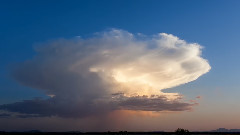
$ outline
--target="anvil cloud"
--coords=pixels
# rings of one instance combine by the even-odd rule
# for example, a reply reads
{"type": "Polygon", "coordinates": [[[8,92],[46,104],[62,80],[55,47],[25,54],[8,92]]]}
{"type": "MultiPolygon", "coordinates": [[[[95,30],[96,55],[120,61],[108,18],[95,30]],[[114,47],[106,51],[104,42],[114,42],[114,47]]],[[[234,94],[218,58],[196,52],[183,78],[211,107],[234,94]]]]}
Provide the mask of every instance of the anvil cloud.
{"type": "Polygon", "coordinates": [[[184,102],[181,95],[177,93],[165,93],[160,90],[170,88],[193,81],[210,70],[210,66],[207,60],[201,57],[201,52],[202,46],[196,43],[188,43],[170,34],[162,33],[151,36],[137,36],[123,30],[113,29],[105,32],[98,33],[94,36],[86,39],[78,38],[67,40],[63,39],[49,43],[36,49],[37,55],[32,59],[19,64],[12,72],[12,76],[19,82],[24,85],[44,91],[46,95],[50,95],[48,99],[27,100],[11,104],[0,105],[0,109],[25,114],[29,114],[29,116],[49,116],[72,117],[84,117],[118,110],[162,111],[182,111],[191,109],[194,104],[184,102]]]}

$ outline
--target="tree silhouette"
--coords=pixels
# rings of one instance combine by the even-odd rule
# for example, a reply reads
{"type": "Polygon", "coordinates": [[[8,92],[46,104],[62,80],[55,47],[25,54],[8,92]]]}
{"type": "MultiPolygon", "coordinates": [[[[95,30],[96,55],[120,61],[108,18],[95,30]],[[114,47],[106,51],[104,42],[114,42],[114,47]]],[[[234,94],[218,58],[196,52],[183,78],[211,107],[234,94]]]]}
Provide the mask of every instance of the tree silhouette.
{"type": "Polygon", "coordinates": [[[179,128],[176,130],[175,129],[175,133],[178,135],[189,135],[189,131],[187,129],[179,128]]]}

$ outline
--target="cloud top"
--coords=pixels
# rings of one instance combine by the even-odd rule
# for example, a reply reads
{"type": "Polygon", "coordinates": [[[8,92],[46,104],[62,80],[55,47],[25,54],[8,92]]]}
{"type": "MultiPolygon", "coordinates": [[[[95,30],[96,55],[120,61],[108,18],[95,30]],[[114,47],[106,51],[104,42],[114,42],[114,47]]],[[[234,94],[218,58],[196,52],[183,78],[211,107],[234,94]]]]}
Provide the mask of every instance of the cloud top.
{"type": "Polygon", "coordinates": [[[24,85],[45,91],[46,95],[50,95],[51,98],[47,100],[34,100],[26,101],[0,106],[0,109],[29,114],[56,115],[69,117],[84,116],[93,112],[101,113],[101,111],[106,112],[119,109],[153,111],[178,111],[189,110],[193,104],[181,102],[179,93],[162,93],[162,89],[170,88],[193,81],[210,70],[210,66],[207,60],[201,57],[202,46],[196,43],[188,43],[173,35],[164,33],[142,38],[123,30],[113,29],[105,32],[98,33],[94,36],[86,39],[78,38],[67,40],[60,40],[52,42],[36,49],[37,55],[32,59],[19,64],[12,72],[13,76],[16,80],[24,85]],[[29,106],[35,106],[39,105],[40,110],[36,111],[29,106]],[[23,107],[28,107],[30,110],[25,110],[17,109],[23,107]],[[44,112],[47,108],[49,110],[44,112]]]}

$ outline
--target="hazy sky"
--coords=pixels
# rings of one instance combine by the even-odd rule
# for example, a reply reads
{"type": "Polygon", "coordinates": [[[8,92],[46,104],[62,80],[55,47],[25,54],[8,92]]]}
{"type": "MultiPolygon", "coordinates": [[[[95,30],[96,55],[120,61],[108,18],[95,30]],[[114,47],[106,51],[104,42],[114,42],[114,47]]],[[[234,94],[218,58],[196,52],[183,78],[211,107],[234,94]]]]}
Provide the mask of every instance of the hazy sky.
{"type": "Polygon", "coordinates": [[[0,130],[11,131],[23,131],[35,129],[46,131],[67,131],[71,130],[86,131],[118,131],[122,130],[135,131],[172,131],[178,128],[185,128],[191,131],[200,130],[209,130],[221,127],[230,128],[240,128],[239,88],[240,72],[239,54],[240,18],[240,0],[186,0],[182,1],[172,0],[122,0],[117,1],[103,0],[69,1],[65,0],[49,1],[14,1],[8,0],[0,2],[0,105],[0,130]]]}

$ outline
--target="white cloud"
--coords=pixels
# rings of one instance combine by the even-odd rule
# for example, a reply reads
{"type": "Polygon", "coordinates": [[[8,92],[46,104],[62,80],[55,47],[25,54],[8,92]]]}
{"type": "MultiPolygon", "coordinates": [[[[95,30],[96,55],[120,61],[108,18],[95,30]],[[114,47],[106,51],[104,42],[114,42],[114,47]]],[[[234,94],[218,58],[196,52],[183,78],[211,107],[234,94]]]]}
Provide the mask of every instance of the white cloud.
{"type": "MultiPolygon", "coordinates": [[[[207,60],[201,57],[201,52],[202,46],[196,43],[188,43],[171,34],[161,33],[150,37],[140,38],[126,31],[115,29],[99,33],[95,36],[87,39],[76,38],[72,40],[61,40],[50,43],[37,49],[37,54],[33,59],[20,64],[13,72],[13,76],[21,83],[25,85],[43,90],[48,95],[55,95],[49,100],[40,102],[46,104],[51,101],[51,105],[45,105],[52,107],[52,102],[56,103],[58,109],[55,108],[54,114],[60,110],[69,109],[77,112],[82,110],[74,108],[77,106],[90,106],[94,109],[88,109],[87,111],[92,111],[99,108],[98,105],[105,106],[106,110],[111,110],[128,107],[124,109],[135,109],[140,110],[141,106],[136,103],[129,105],[125,104],[132,101],[136,102],[149,100],[148,105],[152,103],[160,109],[144,106],[142,110],[147,111],[147,108],[152,108],[149,111],[169,110],[187,110],[193,104],[183,103],[179,101],[180,94],[176,93],[164,93],[160,90],[170,88],[193,81],[210,70],[210,66],[207,60]],[[123,93],[120,99],[112,99],[112,94],[123,93]],[[150,96],[156,94],[158,98],[150,96]]],[[[29,104],[30,101],[20,104],[22,105],[29,104]]],[[[47,114],[51,114],[50,110],[47,114]]]]}

